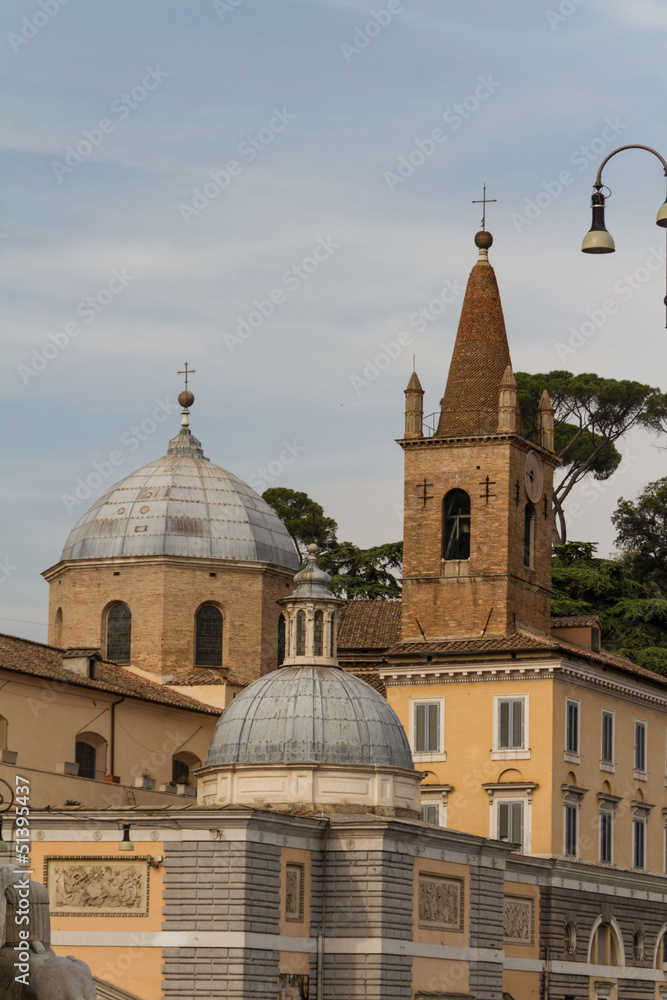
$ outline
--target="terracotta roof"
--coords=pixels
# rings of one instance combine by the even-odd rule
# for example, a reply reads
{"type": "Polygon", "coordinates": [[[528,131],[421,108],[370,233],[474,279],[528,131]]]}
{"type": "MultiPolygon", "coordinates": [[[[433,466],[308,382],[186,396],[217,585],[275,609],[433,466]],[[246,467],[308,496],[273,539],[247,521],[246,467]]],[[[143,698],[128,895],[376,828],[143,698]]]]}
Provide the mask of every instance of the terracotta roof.
{"type": "MultiPolygon", "coordinates": [[[[490,636],[485,638],[400,642],[401,599],[384,599],[349,600],[343,609],[338,644],[343,666],[381,690],[370,677],[377,672],[379,663],[373,662],[375,655],[366,656],[372,662],[364,662],[364,656],[354,656],[354,651],[382,654],[386,656],[471,655],[498,652],[563,652],[605,667],[613,667],[634,675],[648,679],[662,686],[667,685],[667,678],[637,665],[628,659],[606,651],[594,652],[563,639],[525,631],[518,631],[506,636],[490,636]]],[[[595,616],[568,616],[552,619],[552,627],[573,627],[600,624],[595,616]]]]}
{"type": "Polygon", "coordinates": [[[180,674],[176,674],[170,684],[172,686],[216,685],[227,684],[227,678],[219,672],[211,669],[196,669],[186,673],[180,674]]]}
{"type": "Polygon", "coordinates": [[[594,615],[586,616],[572,616],[552,617],[551,622],[551,627],[559,629],[563,628],[584,627],[591,626],[600,627],[600,623],[598,617],[594,615]]]}
{"type": "Polygon", "coordinates": [[[562,639],[553,640],[559,650],[604,666],[610,666],[649,680],[661,686],[667,686],[667,677],[639,666],[627,658],[605,651],[595,652],[581,647],[562,639]]]}
{"type": "Polygon", "coordinates": [[[518,631],[508,636],[491,637],[484,639],[469,639],[398,643],[386,651],[386,656],[397,656],[403,654],[408,656],[447,655],[471,655],[495,652],[547,652],[563,653],[605,667],[610,667],[648,680],[661,686],[667,686],[667,677],[641,667],[624,657],[606,651],[594,652],[560,638],[549,637],[529,632],[518,631]]]}
{"type": "Polygon", "coordinates": [[[436,437],[445,437],[495,433],[498,428],[499,391],[506,368],[511,362],[500,296],[494,270],[487,261],[479,261],[472,269],[466,289],[436,437]]]}
{"type": "Polygon", "coordinates": [[[365,668],[356,666],[352,669],[345,667],[346,671],[353,674],[366,682],[386,698],[386,687],[379,674],[376,667],[365,668]]]}
{"type": "Polygon", "coordinates": [[[364,599],[348,600],[342,611],[338,632],[338,648],[342,651],[349,649],[370,649],[383,650],[397,642],[400,636],[401,610],[401,599],[364,599]]]}
{"type": "Polygon", "coordinates": [[[73,685],[101,690],[139,699],[212,715],[220,715],[219,710],[172,690],[167,686],[145,679],[110,662],[98,661],[95,668],[95,678],[84,677],[62,666],[65,650],[17,637],[0,634],[0,668],[38,677],[46,678],[73,685]]]}
{"type": "Polygon", "coordinates": [[[487,638],[467,639],[453,639],[429,641],[416,641],[397,643],[386,651],[387,656],[404,654],[413,655],[454,654],[459,653],[470,654],[499,651],[526,651],[555,648],[557,644],[556,640],[552,640],[530,633],[516,632],[506,636],[491,636],[487,638]]]}

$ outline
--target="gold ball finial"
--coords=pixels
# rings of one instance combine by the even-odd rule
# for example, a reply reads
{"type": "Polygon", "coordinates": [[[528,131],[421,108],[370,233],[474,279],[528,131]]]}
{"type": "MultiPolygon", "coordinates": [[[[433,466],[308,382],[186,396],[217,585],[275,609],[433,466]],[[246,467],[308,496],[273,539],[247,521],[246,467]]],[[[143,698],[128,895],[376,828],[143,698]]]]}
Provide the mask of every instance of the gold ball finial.
{"type": "Polygon", "coordinates": [[[491,233],[485,230],[481,230],[475,235],[474,240],[476,246],[480,249],[488,250],[493,245],[493,237],[491,233]]]}
{"type": "Polygon", "coordinates": [[[192,406],[195,398],[193,393],[188,390],[179,393],[178,398],[179,405],[185,408],[188,408],[192,406]]]}

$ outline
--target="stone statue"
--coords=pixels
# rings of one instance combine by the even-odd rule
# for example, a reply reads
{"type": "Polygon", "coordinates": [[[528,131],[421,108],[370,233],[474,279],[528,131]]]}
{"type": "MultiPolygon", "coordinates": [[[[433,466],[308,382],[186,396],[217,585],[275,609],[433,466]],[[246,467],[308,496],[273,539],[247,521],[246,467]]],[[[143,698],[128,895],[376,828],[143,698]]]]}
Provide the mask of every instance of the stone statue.
{"type": "Polygon", "coordinates": [[[28,879],[18,866],[8,864],[0,867],[0,939],[2,943],[0,950],[0,1000],[96,1000],[97,994],[89,967],[73,956],[57,956],[50,947],[50,919],[48,893],[44,886],[28,879]]]}

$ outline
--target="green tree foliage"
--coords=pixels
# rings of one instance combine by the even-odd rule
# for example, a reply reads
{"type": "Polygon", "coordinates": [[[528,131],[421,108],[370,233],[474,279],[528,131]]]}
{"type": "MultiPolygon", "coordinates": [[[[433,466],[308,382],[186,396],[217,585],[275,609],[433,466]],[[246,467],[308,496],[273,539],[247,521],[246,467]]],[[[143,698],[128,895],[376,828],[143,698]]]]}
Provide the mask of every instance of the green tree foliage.
{"type": "Polygon", "coordinates": [[[594,373],[575,375],[566,371],[553,371],[545,374],[516,373],[516,379],[524,434],[531,440],[537,440],[537,413],[542,392],[546,387],[554,406],[555,434],[555,450],[561,461],[560,469],[562,473],[554,490],[554,539],[562,544],[566,542],[564,502],[574,487],[588,474],[599,480],[607,479],[618,466],[621,456],[615,444],[626,433],[637,424],[655,432],[664,432],[667,428],[667,395],[650,386],[627,380],[606,379],[594,373]]]}
{"type": "Polygon", "coordinates": [[[337,523],[331,518],[326,516],[322,507],[305,493],[277,487],[267,489],[262,495],[262,499],[271,506],[283,522],[295,542],[301,561],[305,558],[307,546],[314,540],[322,551],[336,546],[337,523]]]}
{"type": "Polygon", "coordinates": [[[393,571],[400,572],[402,565],[402,542],[389,543],[364,550],[349,542],[344,542],[325,553],[318,559],[318,564],[332,576],[331,590],[340,597],[355,598],[383,598],[400,597],[401,593],[400,583],[393,571]]]}
{"type": "Polygon", "coordinates": [[[596,543],[570,542],[554,548],[553,569],[553,592],[552,611],[555,616],[576,615],[597,615],[601,623],[603,644],[606,649],[624,656],[649,669],[667,674],[667,598],[654,583],[636,574],[636,565],[626,556],[616,559],[603,559],[595,556],[596,543]]]}
{"type": "Polygon", "coordinates": [[[616,541],[626,553],[636,576],[655,582],[662,592],[667,592],[667,477],[649,483],[635,501],[620,499],[612,521],[617,530],[616,541]]]}
{"type": "Polygon", "coordinates": [[[314,538],[320,549],[318,565],[332,575],[331,590],[339,596],[346,598],[376,598],[399,597],[401,593],[399,578],[402,565],[402,542],[389,543],[363,550],[350,542],[337,542],[337,524],[333,519],[326,516],[322,507],[305,493],[283,488],[269,488],[261,496],[276,512],[295,541],[302,563],[305,558],[308,546],[314,538]]]}

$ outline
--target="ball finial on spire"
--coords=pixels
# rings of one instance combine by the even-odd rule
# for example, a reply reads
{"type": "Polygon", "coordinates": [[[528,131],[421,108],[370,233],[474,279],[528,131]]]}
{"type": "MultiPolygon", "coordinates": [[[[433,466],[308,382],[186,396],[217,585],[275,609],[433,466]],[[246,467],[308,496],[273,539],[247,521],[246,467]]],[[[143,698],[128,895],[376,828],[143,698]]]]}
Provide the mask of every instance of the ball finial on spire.
{"type": "Polygon", "coordinates": [[[474,240],[476,246],[480,249],[488,250],[493,245],[493,237],[491,233],[485,230],[481,230],[475,235],[474,240]]]}
{"type": "Polygon", "coordinates": [[[194,394],[188,390],[188,376],[194,374],[196,370],[188,368],[188,362],[185,362],[184,370],[177,373],[185,376],[185,389],[178,396],[178,403],[183,407],[181,423],[182,427],[189,428],[188,409],[194,402],[194,394]]]}

